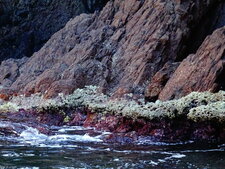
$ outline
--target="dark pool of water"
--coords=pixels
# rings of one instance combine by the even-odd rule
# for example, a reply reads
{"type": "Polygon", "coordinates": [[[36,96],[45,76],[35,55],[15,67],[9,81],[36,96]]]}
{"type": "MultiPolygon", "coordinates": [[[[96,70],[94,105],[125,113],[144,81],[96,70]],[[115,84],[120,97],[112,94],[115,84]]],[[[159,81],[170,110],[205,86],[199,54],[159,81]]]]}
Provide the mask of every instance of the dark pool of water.
{"type": "Polygon", "coordinates": [[[179,169],[196,168],[212,169],[211,168],[219,169],[225,168],[225,145],[207,145],[191,142],[171,144],[157,142],[153,142],[148,138],[144,138],[133,144],[123,144],[103,143],[102,138],[109,133],[96,133],[91,135],[87,134],[92,130],[92,134],[95,129],[87,129],[79,127],[67,127],[65,126],[60,128],[56,127],[52,127],[53,134],[49,136],[39,133],[36,129],[25,126],[23,126],[24,130],[16,131],[19,124],[15,124],[0,121],[0,128],[8,126],[15,127],[15,132],[19,132],[17,136],[10,135],[6,136],[0,135],[0,168],[80,168],[119,168],[123,169],[138,168],[175,168],[179,169]]]}

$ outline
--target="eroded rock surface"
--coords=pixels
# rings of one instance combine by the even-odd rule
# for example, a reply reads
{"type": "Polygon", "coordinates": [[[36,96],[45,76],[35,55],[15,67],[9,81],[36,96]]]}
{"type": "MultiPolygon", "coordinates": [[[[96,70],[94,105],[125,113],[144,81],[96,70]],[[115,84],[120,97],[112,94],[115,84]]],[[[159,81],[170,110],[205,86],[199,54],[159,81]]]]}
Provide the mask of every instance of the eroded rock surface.
{"type": "Polygon", "coordinates": [[[168,61],[172,62],[184,54],[185,48],[187,48],[187,42],[193,26],[201,19],[214,4],[218,2],[217,0],[205,1],[196,1],[192,0],[184,1],[164,1],[156,0],[152,1],[126,0],[115,0],[108,3],[100,13],[96,13],[91,15],[83,14],[68,22],[66,26],[54,35],[52,37],[41,50],[36,53],[20,68],[20,75],[10,87],[22,93],[47,92],[45,97],[51,97],[56,95],[59,91],[69,93],[75,89],[87,85],[96,85],[101,86],[103,91],[111,92],[120,91],[126,91],[136,93],[143,93],[146,87],[153,77],[168,61]],[[69,85],[69,87],[64,86],[69,85]]]}

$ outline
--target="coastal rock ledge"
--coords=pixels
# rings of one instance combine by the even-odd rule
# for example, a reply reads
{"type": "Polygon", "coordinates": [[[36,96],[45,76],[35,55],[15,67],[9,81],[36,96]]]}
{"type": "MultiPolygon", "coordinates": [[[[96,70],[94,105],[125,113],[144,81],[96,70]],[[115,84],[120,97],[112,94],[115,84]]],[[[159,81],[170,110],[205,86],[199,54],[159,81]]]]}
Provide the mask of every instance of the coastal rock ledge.
{"type": "MultiPolygon", "coordinates": [[[[37,128],[41,132],[48,133],[48,126],[60,126],[65,125],[74,126],[93,127],[97,130],[111,132],[111,134],[104,138],[106,142],[134,142],[144,137],[150,137],[151,140],[168,142],[193,141],[203,141],[213,143],[225,143],[225,92],[221,91],[215,94],[208,92],[202,93],[194,92],[183,98],[176,100],[162,102],[158,101],[155,103],[144,103],[144,100],[139,100],[138,102],[121,99],[110,99],[110,97],[100,93],[97,87],[90,86],[83,89],[78,89],[72,94],[64,97],[62,94],[59,98],[45,100],[41,95],[32,95],[32,97],[15,97],[9,102],[3,103],[0,107],[0,114],[6,121],[17,122],[21,122],[31,127],[37,128]]],[[[4,134],[10,133],[9,129],[4,134]]]]}

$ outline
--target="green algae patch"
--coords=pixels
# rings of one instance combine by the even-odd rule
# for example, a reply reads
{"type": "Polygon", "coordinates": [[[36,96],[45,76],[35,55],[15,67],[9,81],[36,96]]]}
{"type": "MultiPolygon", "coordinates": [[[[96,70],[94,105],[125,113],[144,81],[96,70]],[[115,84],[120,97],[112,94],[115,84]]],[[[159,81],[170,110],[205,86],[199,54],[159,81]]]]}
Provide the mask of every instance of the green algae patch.
{"type": "Polygon", "coordinates": [[[225,121],[225,102],[223,101],[220,101],[206,105],[204,105],[191,109],[189,113],[188,114],[188,118],[196,122],[201,121],[216,121],[222,123],[224,123],[225,121]]]}
{"type": "MultiPolygon", "coordinates": [[[[17,109],[22,108],[34,108],[41,111],[52,112],[60,112],[65,109],[75,109],[84,108],[96,113],[103,114],[101,115],[109,114],[122,116],[131,118],[135,119],[140,118],[145,118],[150,120],[155,119],[173,119],[181,116],[194,121],[208,121],[215,120],[219,122],[224,122],[225,118],[225,112],[224,114],[225,104],[225,92],[221,91],[217,93],[203,92],[194,92],[182,98],[176,100],[166,101],[157,101],[154,103],[145,103],[143,98],[137,101],[121,99],[111,100],[109,96],[99,92],[98,87],[94,86],[88,86],[83,89],[79,89],[75,90],[73,94],[65,96],[63,94],[59,94],[58,98],[45,100],[41,95],[34,95],[30,98],[18,97],[12,99],[10,103],[12,103],[17,109]]],[[[66,113],[64,113],[65,121],[69,120],[66,113]]]]}
{"type": "Polygon", "coordinates": [[[69,116],[66,116],[63,121],[65,123],[69,122],[71,119],[69,116]]]}
{"type": "Polygon", "coordinates": [[[10,102],[6,102],[8,103],[2,103],[4,104],[0,105],[0,113],[9,112],[15,112],[19,110],[19,109],[18,105],[10,102]]]}
{"type": "Polygon", "coordinates": [[[167,118],[172,119],[176,118],[180,116],[186,116],[188,119],[196,121],[206,121],[210,120],[215,119],[221,122],[224,117],[223,112],[223,107],[225,100],[225,92],[221,91],[217,93],[203,92],[193,92],[187,96],[176,100],[167,101],[163,102],[161,101],[157,101],[154,103],[144,103],[144,100],[139,100],[138,103],[133,100],[127,100],[123,99],[111,100],[110,97],[99,92],[98,91],[98,87],[94,86],[88,86],[83,89],[77,89],[73,94],[63,97],[61,102],[54,106],[73,108],[85,107],[94,112],[102,114],[122,115],[123,116],[135,119],[140,118],[145,118],[150,120],[155,119],[160,119],[167,118]],[[209,112],[205,111],[208,110],[209,112]]]}

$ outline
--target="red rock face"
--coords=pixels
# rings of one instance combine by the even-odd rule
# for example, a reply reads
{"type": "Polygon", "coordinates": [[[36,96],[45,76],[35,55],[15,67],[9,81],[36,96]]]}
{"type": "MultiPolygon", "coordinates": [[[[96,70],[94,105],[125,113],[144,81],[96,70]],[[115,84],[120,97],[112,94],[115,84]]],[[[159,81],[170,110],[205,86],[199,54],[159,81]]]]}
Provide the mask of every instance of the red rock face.
{"type": "Polygon", "coordinates": [[[66,26],[58,32],[52,36],[42,49],[33,55],[23,66],[16,69],[19,73],[11,85],[7,84],[10,88],[22,93],[30,94],[37,92],[45,93],[46,97],[55,97],[59,92],[70,93],[75,89],[88,85],[96,85],[102,87],[103,91],[118,93],[119,96],[121,91],[130,91],[136,93],[143,93],[154,75],[168,62],[173,62],[182,55],[186,47],[186,43],[193,27],[212,6],[218,0],[204,1],[200,0],[176,1],[166,1],[156,0],[152,1],[126,0],[117,0],[109,2],[101,12],[91,15],[83,14],[68,22],[66,26]]]}
{"type": "Polygon", "coordinates": [[[214,92],[223,88],[225,84],[224,80],[225,46],[225,27],[217,30],[211,35],[207,37],[201,46],[198,50],[196,54],[189,55],[179,66],[162,91],[158,97],[162,100],[166,100],[176,98],[181,96],[186,95],[193,91],[205,91],[209,90],[214,92]]]}

